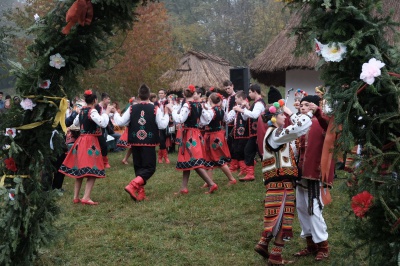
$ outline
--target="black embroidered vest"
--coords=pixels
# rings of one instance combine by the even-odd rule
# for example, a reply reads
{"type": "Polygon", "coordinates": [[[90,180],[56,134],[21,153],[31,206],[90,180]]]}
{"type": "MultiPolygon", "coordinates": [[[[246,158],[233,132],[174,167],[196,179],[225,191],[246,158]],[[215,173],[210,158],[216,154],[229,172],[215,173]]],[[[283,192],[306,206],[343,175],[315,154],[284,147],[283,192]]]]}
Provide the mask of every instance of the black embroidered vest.
{"type": "Polygon", "coordinates": [[[79,115],[80,130],[81,134],[90,135],[100,136],[102,134],[101,129],[101,127],[96,124],[91,118],[90,116],[91,110],[94,108],[88,107],[83,107],[79,115]]]}
{"type": "MultiPolygon", "coordinates": [[[[249,118],[249,123],[250,129],[249,127],[250,137],[257,136],[257,129],[258,121],[258,117],[255,119],[249,118]]],[[[261,97],[260,99],[254,102],[250,108],[250,111],[253,111],[254,108],[256,103],[259,102],[261,102],[265,108],[266,105],[263,99],[261,97]]]]}
{"type": "Polygon", "coordinates": [[[135,105],[131,106],[130,111],[130,121],[128,131],[128,143],[132,146],[157,146],[159,143],[159,130],[156,121],[156,117],[157,107],[152,104],[148,103],[140,103],[135,105]]]}
{"type": "Polygon", "coordinates": [[[244,120],[242,117],[242,113],[236,112],[236,114],[233,132],[234,139],[248,139],[249,137],[249,123],[250,119],[244,120]]]}
{"type": "Polygon", "coordinates": [[[224,112],[221,107],[219,107],[215,106],[214,108],[213,106],[214,115],[213,119],[211,121],[206,127],[206,131],[209,132],[214,132],[219,131],[223,129],[223,125],[222,127],[224,116],[224,112]]]}
{"type": "Polygon", "coordinates": [[[190,101],[186,103],[189,105],[189,114],[187,119],[184,123],[184,127],[187,128],[199,128],[199,123],[202,112],[202,106],[200,102],[192,102],[190,101]]]}

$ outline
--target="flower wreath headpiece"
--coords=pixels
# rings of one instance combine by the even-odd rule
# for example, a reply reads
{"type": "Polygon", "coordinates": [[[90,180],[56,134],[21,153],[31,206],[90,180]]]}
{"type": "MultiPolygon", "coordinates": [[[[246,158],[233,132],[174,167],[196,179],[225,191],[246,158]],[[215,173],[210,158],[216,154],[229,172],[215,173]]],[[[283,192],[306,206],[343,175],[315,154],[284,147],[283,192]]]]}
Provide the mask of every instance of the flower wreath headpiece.
{"type": "Polygon", "coordinates": [[[303,90],[299,89],[297,89],[297,91],[295,93],[295,101],[296,99],[300,101],[303,97],[308,96],[308,93],[303,90]]]}
{"type": "Polygon", "coordinates": [[[282,108],[285,104],[285,101],[282,99],[281,99],[277,102],[273,103],[273,105],[269,107],[269,113],[272,114],[272,118],[268,121],[268,125],[271,126],[276,122],[276,115],[280,114],[284,112],[282,108]]]}

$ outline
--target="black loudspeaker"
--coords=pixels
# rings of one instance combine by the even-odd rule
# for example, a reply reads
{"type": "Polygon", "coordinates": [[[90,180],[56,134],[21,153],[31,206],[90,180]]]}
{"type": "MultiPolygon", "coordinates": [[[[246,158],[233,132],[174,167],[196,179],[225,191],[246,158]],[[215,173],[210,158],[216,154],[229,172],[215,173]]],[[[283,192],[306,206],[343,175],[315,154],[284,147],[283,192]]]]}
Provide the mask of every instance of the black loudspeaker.
{"type": "Polygon", "coordinates": [[[237,67],[239,68],[231,68],[230,71],[230,80],[233,84],[234,86],[234,90],[237,91],[243,90],[247,96],[248,94],[250,83],[250,77],[249,68],[237,67]]]}

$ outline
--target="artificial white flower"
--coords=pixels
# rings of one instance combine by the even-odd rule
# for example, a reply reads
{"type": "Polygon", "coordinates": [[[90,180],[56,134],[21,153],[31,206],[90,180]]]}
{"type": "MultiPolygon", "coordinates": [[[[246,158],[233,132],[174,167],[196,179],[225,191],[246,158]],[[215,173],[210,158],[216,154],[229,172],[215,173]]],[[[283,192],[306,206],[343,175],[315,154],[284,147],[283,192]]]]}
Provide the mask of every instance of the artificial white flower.
{"type": "Polygon", "coordinates": [[[347,50],[346,46],[345,46],[341,43],[330,43],[332,44],[323,45],[321,52],[322,57],[328,62],[339,62],[343,59],[345,54],[346,54],[347,50]]]}
{"type": "Polygon", "coordinates": [[[35,105],[37,104],[33,103],[31,99],[27,98],[25,98],[20,104],[23,109],[26,110],[33,110],[33,107],[37,106],[35,105]]]}
{"type": "Polygon", "coordinates": [[[50,87],[51,83],[51,81],[49,80],[46,80],[42,81],[38,83],[38,87],[45,89],[48,89],[50,87]]]}
{"type": "Polygon", "coordinates": [[[386,65],[382,62],[374,58],[371,58],[368,63],[364,63],[362,66],[362,71],[360,75],[360,79],[361,79],[366,83],[370,85],[374,83],[375,79],[375,77],[377,77],[381,75],[381,71],[380,69],[386,65]]]}
{"type": "Polygon", "coordinates": [[[65,61],[59,53],[56,54],[51,56],[50,57],[50,66],[54,67],[58,69],[60,69],[60,68],[65,66],[65,61]]]}
{"type": "Polygon", "coordinates": [[[13,139],[16,135],[16,129],[14,128],[6,128],[6,131],[5,136],[11,136],[13,139]]]}
{"type": "Polygon", "coordinates": [[[36,13],[34,16],[35,21],[38,22],[40,20],[40,16],[36,13]]]}

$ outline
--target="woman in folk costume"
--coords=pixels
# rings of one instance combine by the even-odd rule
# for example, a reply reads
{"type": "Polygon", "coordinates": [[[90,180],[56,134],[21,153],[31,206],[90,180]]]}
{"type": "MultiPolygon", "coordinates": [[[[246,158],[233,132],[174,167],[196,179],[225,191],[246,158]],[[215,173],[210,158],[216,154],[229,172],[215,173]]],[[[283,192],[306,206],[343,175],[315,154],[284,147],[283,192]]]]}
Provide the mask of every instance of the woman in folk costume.
{"type": "Polygon", "coordinates": [[[329,256],[328,237],[327,227],[322,214],[325,201],[324,195],[327,194],[327,187],[332,187],[334,167],[334,159],[323,163],[322,158],[325,139],[327,133],[329,118],[323,114],[319,105],[320,98],[315,95],[310,95],[302,98],[300,105],[300,110],[302,114],[308,113],[311,109],[315,110],[313,121],[308,133],[300,138],[299,160],[298,164],[300,180],[297,182],[296,193],[296,208],[302,231],[300,236],[306,239],[307,244],[306,248],[294,254],[299,257],[301,256],[316,255],[315,260],[319,261],[323,260],[329,256]],[[328,173],[323,177],[321,171],[326,163],[330,165],[328,173]]]}
{"type": "Polygon", "coordinates": [[[75,178],[74,197],[73,202],[89,205],[96,205],[99,203],[92,201],[90,197],[96,178],[104,178],[105,176],[104,164],[99,143],[98,138],[102,133],[101,128],[104,128],[108,125],[110,112],[113,107],[110,104],[101,116],[95,108],[97,101],[97,96],[90,90],[86,90],[84,95],[87,106],[82,108],[79,115],[75,119],[73,123],[76,126],[80,126],[80,135],[68,153],[64,161],[59,170],[62,174],[75,178]],[[79,194],[84,177],[87,177],[87,179],[84,196],[79,200],[79,194]]]}
{"type": "Polygon", "coordinates": [[[239,181],[244,182],[251,181],[255,181],[254,173],[254,169],[255,165],[254,161],[257,151],[258,153],[257,136],[257,125],[259,116],[264,112],[266,106],[261,93],[261,87],[257,84],[252,84],[249,89],[249,97],[254,101],[250,108],[243,108],[237,105],[232,109],[243,114],[243,120],[249,120],[249,138],[247,142],[244,150],[245,154],[245,170],[246,176],[242,178],[239,178],[239,181]]]}
{"type": "MultiPolygon", "coordinates": [[[[218,93],[211,93],[209,96],[209,104],[211,108],[207,110],[213,118],[210,122],[205,128],[205,137],[204,135],[206,146],[205,144],[206,149],[205,158],[207,162],[206,165],[209,167],[208,174],[212,180],[212,170],[215,168],[220,168],[223,172],[229,179],[229,186],[237,183],[236,179],[233,177],[228,165],[231,160],[231,156],[227,142],[225,136],[225,131],[223,123],[224,117],[224,111],[221,106],[223,99],[222,95],[218,93]]],[[[208,187],[208,183],[204,183],[203,187],[208,187]]]]}
{"type": "Polygon", "coordinates": [[[264,137],[263,152],[262,170],[266,192],[265,200],[264,229],[261,239],[255,247],[255,251],[264,257],[268,259],[269,264],[276,265],[283,265],[290,262],[282,259],[282,250],[284,246],[284,239],[289,238],[293,236],[292,227],[292,222],[294,217],[295,205],[295,199],[294,182],[298,175],[298,171],[290,142],[294,140],[302,135],[306,134],[311,125],[312,112],[302,115],[293,114],[284,104],[284,100],[281,99],[264,114],[264,121],[268,121],[269,126],[264,137]],[[290,117],[292,124],[284,128],[286,116],[285,113],[290,117]],[[273,237],[274,239],[274,245],[270,253],[268,250],[268,246],[273,237]]]}
{"type": "Polygon", "coordinates": [[[130,109],[125,112],[122,117],[116,112],[113,119],[118,126],[128,125],[128,145],[131,146],[135,174],[135,178],[125,187],[125,191],[129,194],[134,201],[140,201],[145,199],[145,194],[144,187],[148,181],[156,171],[156,153],[155,148],[159,143],[159,130],[167,127],[169,121],[169,117],[167,113],[164,114],[159,107],[150,102],[150,88],[143,84],[138,90],[139,103],[130,107],[130,109]]]}
{"type": "Polygon", "coordinates": [[[173,120],[177,123],[183,123],[182,134],[182,140],[179,146],[176,169],[183,172],[182,186],[178,194],[187,194],[188,192],[187,186],[188,184],[190,174],[190,170],[195,170],[198,175],[208,184],[209,188],[208,194],[213,192],[219,188],[208,175],[204,165],[206,163],[205,159],[205,152],[204,139],[199,129],[200,126],[208,124],[212,118],[210,114],[204,110],[202,104],[199,102],[200,98],[200,94],[192,84],[186,89],[184,90],[184,94],[186,101],[180,109],[169,104],[168,108],[174,108],[172,112],[173,120]]]}

